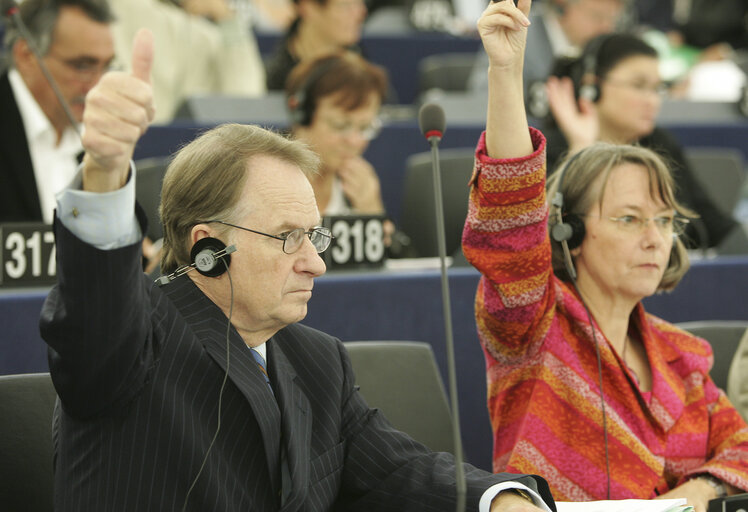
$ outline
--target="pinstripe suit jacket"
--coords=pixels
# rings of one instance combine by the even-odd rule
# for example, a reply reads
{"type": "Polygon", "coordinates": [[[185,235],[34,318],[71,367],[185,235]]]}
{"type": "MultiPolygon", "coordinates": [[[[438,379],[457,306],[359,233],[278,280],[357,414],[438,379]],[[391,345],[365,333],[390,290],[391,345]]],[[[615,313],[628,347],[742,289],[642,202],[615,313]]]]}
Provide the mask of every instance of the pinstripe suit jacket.
{"type": "MultiPolygon", "coordinates": [[[[302,325],[290,325],[268,340],[269,371],[275,398],[238,333],[230,328],[228,363],[226,353],[227,317],[185,276],[162,288],[155,287],[141,272],[139,244],[105,252],[81,242],[57,221],[58,284],[51,292],[42,311],[41,331],[49,346],[50,370],[63,407],[59,420],[55,486],[56,511],[181,511],[192,482],[197,481],[187,503],[187,511],[450,510],[454,499],[453,456],[433,453],[390,426],[378,411],[369,409],[355,387],[350,362],[339,340],[302,325]],[[291,483],[282,490],[280,463],[282,451],[286,453],[291,483]],[[213,449],[205,456],[216,432],[219,410],[222,422],[213,449]],[[221,397],[221,386],[227,371],[229,376],[221,397]],[[202,461],[206,461],[200,477],[196,479],[202,461]]],[[[540,478],[490,474],[467,466],[469,509],[476,509],[481,493],[492,483],[519,478],[552,502],[545,482],[540,478]]]]}

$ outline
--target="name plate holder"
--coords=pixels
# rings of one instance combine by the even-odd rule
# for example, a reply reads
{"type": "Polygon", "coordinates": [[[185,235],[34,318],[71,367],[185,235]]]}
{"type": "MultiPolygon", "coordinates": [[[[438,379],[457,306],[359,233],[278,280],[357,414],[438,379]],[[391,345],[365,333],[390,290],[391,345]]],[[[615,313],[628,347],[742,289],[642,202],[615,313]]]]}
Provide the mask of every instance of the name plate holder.
{"type": "Polygon", "coordinates": [[[35,222],[21,222],[17,223],[6,223],[0,224],[0,240],[2,247],[0,254],[0,288],[8,288],[52,285],[56,283],[56,258],[54,233],[51,225],[35,222]]]}
{"type": "Polygon", "coordinates": [[[350,269],[379,268],[383,266],[385,258],[384,231],[384,224],[386,217],[382,215],[342,215],[323,217],[322,225],[330,230],[334,237],[329,248],[322,255],[329,270],[350,269]]]}

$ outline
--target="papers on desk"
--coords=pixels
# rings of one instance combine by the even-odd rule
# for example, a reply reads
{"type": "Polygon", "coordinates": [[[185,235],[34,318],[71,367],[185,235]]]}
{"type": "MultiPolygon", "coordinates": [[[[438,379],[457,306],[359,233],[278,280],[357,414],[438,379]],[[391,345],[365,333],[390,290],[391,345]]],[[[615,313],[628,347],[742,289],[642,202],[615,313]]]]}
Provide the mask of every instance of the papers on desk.
{"type": "Polygon", "coordinates": [[[585,502],[556,502],[558,512],[693,512],[693,507],[686,504],[686,498],[679,498],[677,499],[649,500],[639,500],[635,499],[621,500],[612,500],[585,502]]]}

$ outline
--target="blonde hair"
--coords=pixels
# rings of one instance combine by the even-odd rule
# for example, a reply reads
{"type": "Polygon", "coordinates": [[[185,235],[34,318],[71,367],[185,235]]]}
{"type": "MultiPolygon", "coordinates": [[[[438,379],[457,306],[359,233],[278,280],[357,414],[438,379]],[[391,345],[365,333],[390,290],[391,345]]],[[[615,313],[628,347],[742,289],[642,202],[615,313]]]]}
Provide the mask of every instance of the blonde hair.
{"type": "MultiPolygon", "coordinates": [[[[235,124],[223,124],[206,132],[178,151],[168,168],[163,181],[159,211],[164,233],[163,251],[161,261],[162,272],[172,272],[179,266],[190,262],[190,233],[193,226],[201,220],[218,219],[234,222],[252,206],[239,203],[248,174],[252,169],[252,156],[267,156],[276,158],[299,167],[308,177],[318,171],[319,157],[302,142],[290,140],[278,134],[256,126],[235,124]]],[[[219,236],[229,228],[223,226],[219,231],[219,236]]]]}
{"type": "MultiPolygon", "coordinates": [[[[676,200],[674,190],[675,186],[671,172],[661,157],[651,150],[639,146],[629,145],[616,145],[602,142],[598,142],[564,161],[547,181],[547,197],[553,198],[561,184],[563,200],[563,212],[558,212],[556,206],[551,205],[549,215],[549,226],[557,222],[559,214],[565,215],[574,214],[582,216],[588,213],[595,204],[601,206],[603,193],[613,169],[627,163],[639,165],[645,168],[649,174],[650,194],[654,197],[658,197],[678,214],[685,217],[694,218],[698,216],[676,200]],[[600,187],[591,186],[601,176],[600,187]],[[560,184],[562,174],[564,183],[560,184]]],[[[675,237],[669,261],[657,291],[669,291],[675,288],[690,266],[686,248],[680,237],[675,237]]],[[[554,272],[561,280],[568,281],[572,280],[564,264],[564,254],[560,243],[552,242],[552,263],[554,272]]]]}

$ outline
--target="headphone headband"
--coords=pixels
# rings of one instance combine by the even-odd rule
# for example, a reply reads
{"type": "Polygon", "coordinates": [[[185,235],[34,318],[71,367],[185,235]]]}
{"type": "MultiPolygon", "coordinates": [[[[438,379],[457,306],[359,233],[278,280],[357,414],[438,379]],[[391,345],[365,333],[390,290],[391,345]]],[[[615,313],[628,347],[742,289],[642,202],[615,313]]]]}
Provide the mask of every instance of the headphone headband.
{"type": "Polygon", "coordinates": [[[333,55],[316,60],[314,64],[310,65],[310,69],[305,79],[296,91],[287,98],[287,105],[292,125],[296,125],[307,126],[311,124],[312,119],[316,105],[310,93],[319,80],[335,67],[339,62],[340,57],[337,55],[333,55]]]}

